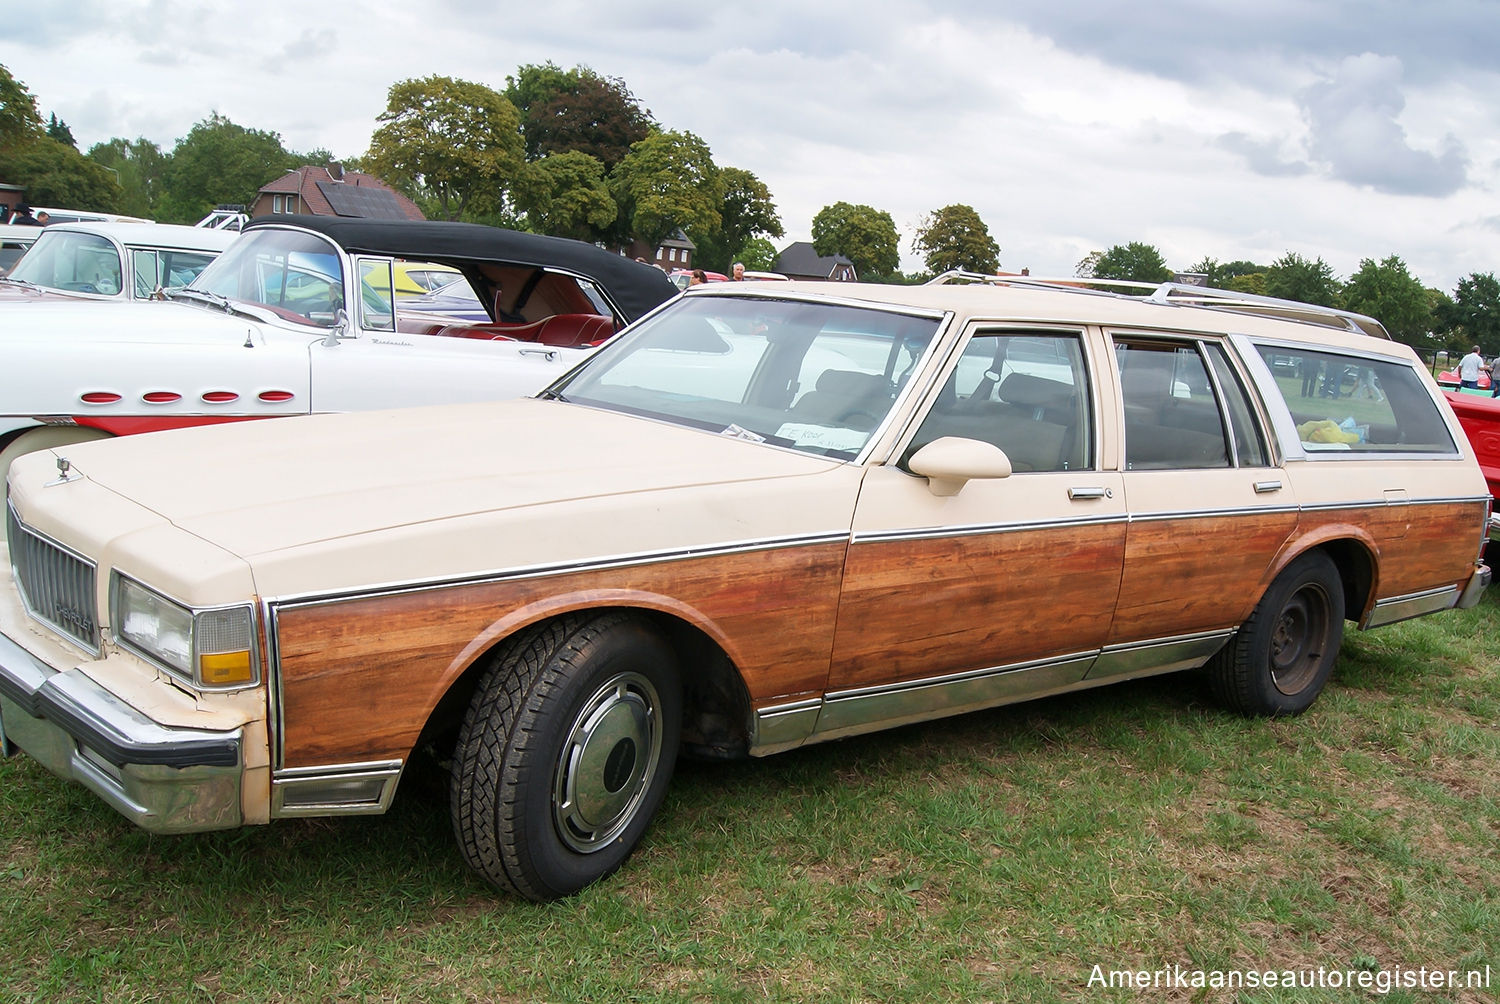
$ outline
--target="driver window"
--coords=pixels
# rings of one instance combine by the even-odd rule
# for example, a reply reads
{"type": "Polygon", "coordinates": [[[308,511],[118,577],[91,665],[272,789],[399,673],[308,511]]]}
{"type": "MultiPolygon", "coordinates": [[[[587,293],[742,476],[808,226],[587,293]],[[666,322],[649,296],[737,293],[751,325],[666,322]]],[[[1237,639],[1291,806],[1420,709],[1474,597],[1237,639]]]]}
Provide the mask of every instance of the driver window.
{"type": "Polygon", "coordinates": [[[134,277],[134,286],[136,297],[146,298],[160,285],[158,274],[158,262],[156,252],[147,250],[137,249],[131,252],[134,277]]]}
{"type": "Polygon", "coordinates": [[[971,339],[901,460],[903,465],[919,448],[941,437],[961,437],[991,443],[1005,452],[1015,472],[1064,471],[1091,468],[1092,416],[1080,336],[1029,331],[1023,333],[979,333],[971,339]]]}

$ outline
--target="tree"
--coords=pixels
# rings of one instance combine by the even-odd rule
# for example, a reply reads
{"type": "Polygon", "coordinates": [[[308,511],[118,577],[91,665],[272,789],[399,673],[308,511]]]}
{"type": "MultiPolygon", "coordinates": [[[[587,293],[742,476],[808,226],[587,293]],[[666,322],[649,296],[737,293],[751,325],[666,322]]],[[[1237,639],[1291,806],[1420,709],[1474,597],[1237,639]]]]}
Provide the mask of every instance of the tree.
{"type": "Polygon", "coordinates": [[[1333,307],[1338,306],[1341,298],[1341,287],[1330,266],[1320,258],[1310,261],[1293,252],[1289,252],[1266,270],[1266,289],[1269,296],[1312,304],[1333,307]]]}
{"type": "Polygon", "coordinates": [[[116,212],[123,193],[113,176],[102,166],[86,158],[74,148],[43,136],[30,141],[0,149],[0,177],[25,187],[28,201],[40,204],[106,212],[116,212]]]}
{"type": "Polygon", "coordinates": [[[751,239],[737,252],[731,256],[731,262],[738,261],[745,265],[747,270],[756,271],[768,271],[773,268],[778,255],[774,245],[766,238],[756,237],[751,239]]]}
{"type": "Polygon", "coordinates": [[[117,138],[92,146],[86,154],[87,159],[100,165],[115,176],[121,190],[119,211],[125,214],[155,219],[159,216],[158,204],[164,193],[165,176],[169,158],[155,143],[142,136],[133,141],[117,138]]]}
{"type": "Polygon", "coordinates": [[[506,97],[517,110],[527,159],[533,161],[554,154],[575,151],[590,154],[602,163],[607,173],[628,155],[633,145],[647,138],[657,127],[649,111],[643,108],[622,79],[602,76],[584,65],[565,72],[551,62],[520,67],[514,77],[507,77],[506,97]]]}
{"type": "Polygon", "coordinates": [[[53,113],[49,118],[46,128],[46,135],[53,140],[76,149],[76,142],[68,126],[53,113]]]}
{"type": "Polygon", "coordinates": [[[164,170],[162,197],[158,201],[158,218],[164,222],[194,223],[217,205],[224,203],[249,205],[257,195],[258,189],[298,165],[296,158],[284,149],[279,134],[243,127],[214,112],[210,117],[195,124],[187,136],[178,141],[164,170]]]}
{"type": "Polygon", "coordinates": [[[918,226],[913,243],[914,250],[925,255],[924,260],[929,271],[935,273],[958,269],[989,274],[997,273],[999,266],[999,248],[976,211],[968,205],[952,204],[927,215],[918,226]]]}
{"type": "Polygon", "coordinates": [[[594,242],[605,238],[617,219],[618,207],[606,184],[603,166],[595,157],[580,151],[570,151],[550,155],[534,163],[527,177],[513,193],[518,207],[525,215],[527,226],[534,232],[594,242]]]}
{"type": "Polygon", "coordinates": [[[1208,287],[1232,289],[1237,287],[1231,285],[1235,280],[1265,272],[1265,266],[1260,266],[1248,261],[1240,260],[1222,264],[1210,257],[1206,257],[1189,268],[1189,272],[1205,275],[1208,287]]]}
{"type": "Polygon", "coordinates": [[[1126,280],[1153,284],[1169,281],[1174,277],[1172,271],[1167,268],[1159,250],[1154,246],[1140,242],[1132,242],[1125,245],[1115,245],[1092,259],[1091,278],[1126,280]]]}
{"type": "Polygon", "coordinates": [[[840,201],[819,211],[812,220],[812,234],[815,253],[820,256],[843,255],[852,261],[861,280],[874,281],[890,277],[897,272],[899,265],[899,235],[890,214],[862,204],[856,205],[840,201]]]}
{"type": "Polygon", "coordinates": [[[1378,263],[1368,258],[1362,260],[1359,269],[1350,279],[1344,289],[1344,303],[1348,309],[1371,316],[1382,322],[1393,338],[1411,345],[1423,345],[1432,326],[1433,320],[1427,292],[1420,282],[1410,275],[1403,260],[1394,254],[1378,263]]]}
{"type": "Polygon", "coordinates": [[[723,192],[719,226],[711,230],[687,231],[697,247],[694,259],[699,266],[726,272],[733,260],[743,260],[741,252],[753,239],[761,235],[783,237],[785,232],[778,215],[769,188],[750,171],[726,166],[718,171],[723,192]]]}
{"type": "Polygon", "coordinates": [[[722,223],[723,185],[707,144],[691,132],[658,132],[635,144],[609,175],[609,188],[619,206],[624,236],[633,236],[653,248],[680,230],[686,232],[714,230],[722,223]]]}
{"type": "Polygon", "coordinates": [[[1447,338],[1449,346],[1461,345],[1465,348],[1478,343],[1486,356],[1500,352],[1500,284],[1494,273],[1473,273],[1460,280],[1449,303],[1439,305],[1437,321],[1439,329],[1447,338]]]}
{"type": "Polygon", "coordinates": [[[511,187],[526,171],[517,110],[505,96],[484,85],[437,75],[425,78],[400,81],[389,88],[387,109],[376,118],[381,123],[372,136],[368,158],[373,171],[411,196],[428,214],[447,219],[472,218],[505,210],[511,187]]]}
{"type": "Polygon", "coordinates": [[[22,82],[17,80],[4,65],[0,63],[0,149],[4,149],[39,138],[45,134],[44,126],[34,97],[22,82]]]}

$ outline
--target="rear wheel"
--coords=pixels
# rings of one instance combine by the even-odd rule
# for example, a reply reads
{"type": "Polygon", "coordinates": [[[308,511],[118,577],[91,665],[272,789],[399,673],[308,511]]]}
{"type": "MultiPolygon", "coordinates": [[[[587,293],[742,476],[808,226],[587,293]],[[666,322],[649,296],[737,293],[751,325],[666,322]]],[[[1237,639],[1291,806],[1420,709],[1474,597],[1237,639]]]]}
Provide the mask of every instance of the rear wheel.
{"type": "Polygon", "coordinates": [[[645,620],[626,614],[564,617],[522,633],[497,652],[470,705],[457,742],[450,791],[454,830],[467,863],[494,885],[535,901],[567,896],[618,869],[640,840],[662,799],[674,768],[680,732],[681,694],[674,652],[645,620]]]}
{"type": "Polygon", "coordinates": [[[1337,656],[1343,633],[1344,591],[1336,566],[1326,554],[1313,551],[1290,564],[1273,583],[1231,641],[1206,667],[1209,683],[1217,699],[1245,715],[1296,715],[1309,707],[1325,685],[1337,656]]]}

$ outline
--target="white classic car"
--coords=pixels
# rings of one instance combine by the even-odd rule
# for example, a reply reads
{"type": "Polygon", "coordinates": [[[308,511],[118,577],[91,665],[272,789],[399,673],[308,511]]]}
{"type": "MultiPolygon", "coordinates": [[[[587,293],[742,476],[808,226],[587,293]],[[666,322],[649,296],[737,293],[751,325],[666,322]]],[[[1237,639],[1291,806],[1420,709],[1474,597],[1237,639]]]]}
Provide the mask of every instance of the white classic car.
{"type": "Polygon", "coordinates": [[[1141,299],[1011,279],[1000,285],[710,284],[673,299],[533,399],[237,425],[78,445],[17,459],[9,476],[8,569],[0,583],[0,745],[19,748],[152,832],[206,831],[293,817],[383,813],[414,762],[435,764],[450,777],[451,813],[462,857],[494,886],[539,900],[568,894],[618,868],[647,830],[681,751],[716,757],[757,756],[876,729],[1146,676],[1193,669],[1228,707],[1244,714],[1295,715],[1310,706],[1333,672],[1346,620],[1364,628],[1478,602],[1491,574],[1479,556],[1490,500],[1472,450],[1422,362],[1405,345],[1357,333],[1368,318],[1181,287],[1141,299]],[[1306,395],[1297,373],[1344,365],[1367,371],[1372,395],[1334,400],[1306,395]]]}
{"type": "MultiPolygon", "coordinates": [[[[166,302],[114,306],[95,303],[0,303],[0,476],[14,457],[36,449],[146,431],[292,415],[504,398],[537,392],[620,328],[678,292],[661,271],[580,242],[460,223],[301,217],[252,220],[240,234],[205,228],[177,228],[230,247],[185,288],[165,291],[166,302]],[[486,323],[393,310],[394,268],[400,258],[458,267],[491,315],[486,323]]],[[[87,235],[73,227],[50,228],[17,267],[16,290],[73,268],[82,251],[62,266],[50,250],[87,235]]],[[[142,258],[112,259],[100,249],[99,260],[130,261],[133,280],[109,289],[145,288],[142,258]]],[[[106,288],[92,278],[77,291],[93,300],[106,288]]]]}
{"type": "Polygon", "coordinates": [[[36,241],[0,282],[0,302],[63,299],[146,300],[163,289],[186,286],[235,240],[235,233],[204,228],[150,223],[102,223],[82,222],[35,228],[36,241]]]}

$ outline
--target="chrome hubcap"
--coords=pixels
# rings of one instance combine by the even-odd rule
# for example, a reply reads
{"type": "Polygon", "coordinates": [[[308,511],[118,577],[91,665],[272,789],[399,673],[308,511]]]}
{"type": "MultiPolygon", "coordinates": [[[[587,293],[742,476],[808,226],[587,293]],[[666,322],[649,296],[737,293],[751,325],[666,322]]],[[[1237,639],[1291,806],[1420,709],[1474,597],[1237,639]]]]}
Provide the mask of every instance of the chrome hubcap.
{"type": "Polygon", "coordinates": [[[553,799],[555,823],[562,841],[577,852],[588,853],[603,849],[628,826],[659,768],[662,742],[658,709],[660,700],[650,681],[636,673],[624,673],[609,679],[584,702],[568,733],[556,764],[553,799]]]}

